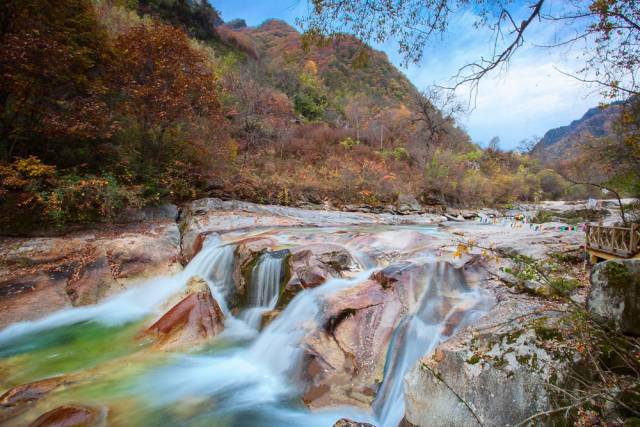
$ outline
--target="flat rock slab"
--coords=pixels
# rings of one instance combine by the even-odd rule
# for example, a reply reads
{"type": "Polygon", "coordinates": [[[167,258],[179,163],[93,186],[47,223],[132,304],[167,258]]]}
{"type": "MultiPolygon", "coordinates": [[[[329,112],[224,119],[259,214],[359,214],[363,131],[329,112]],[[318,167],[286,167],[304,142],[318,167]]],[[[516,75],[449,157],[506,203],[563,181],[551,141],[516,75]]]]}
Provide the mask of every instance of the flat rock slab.
{"type": "Polygon", "coordinates": [[[327,211],[303,209],[290,207],[270,205],[259,205],[254,203],[237,201],[225,201],[213,198],[196,200],[188,205],[183,216],[183,253],[185,260],[190,260],[200,249],[204,235],[226,232],[251,228],[272,227],[288,227],[309,226],[320,227],[373,224],[434,224],[444,220],[442,216],[427,214],[403,215],[363,213],[359,212],[327,211]]]}

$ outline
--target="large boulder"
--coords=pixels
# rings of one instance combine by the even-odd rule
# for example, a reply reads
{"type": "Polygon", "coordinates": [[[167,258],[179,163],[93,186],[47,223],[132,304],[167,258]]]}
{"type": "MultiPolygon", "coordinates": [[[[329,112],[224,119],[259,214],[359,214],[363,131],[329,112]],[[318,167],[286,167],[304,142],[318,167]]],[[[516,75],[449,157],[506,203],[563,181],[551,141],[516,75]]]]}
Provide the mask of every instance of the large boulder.
{"type": "Polygon", "coordinates": [[[21,238],[0,239],[0,328],[14,322],[38,318],[65,307],[93,304],[153,276],[172,274],[181,268],[179,261],[180,249],[180,235],[177,225],[173,221],[132,226],[123,226],[116,229],[105,229],[95,233],[77,233],[65,237],[21,238]]]}
{"type": "MultiPolygon", "coordinates": [[[[574,343],[565,343],[566,335],[555,310],[542,315],[538,314],[542,307],[530,306],[514,302],[501,304],[489,312],[479,323],[439,345],[433,353],[425,356],[405,375],[405,425],[422,427],[467,426],[514,426],[536,414],[552,409],[557,395],[553,386],[563,387],[565,376],[574,362],[574,343]]],[[[547,422],[543,417],[538,422],[547,422]]]]}
{"type": "Polygon", "coordinates": [[[154,347],[162,350],[171,349],[196,347],[202,345],[224,330],[224,315],[219,305],[212,295],[206,281],[199,277],[192,277],[187,285],[186,296],[146,330],[143,335],[155,337],[154,347]]]}
{"type": "Polygon", "coordinates": [[[313,408],[347,404],[368,408],[375,398],[383,379],[390,341],[405,315],[412,314],[419,316],[426,323],[442,323],[444,336],[451,333],[463,318],[455,314],[459,301],[459,292],[468,290],[462,270],[454,269],[448,262],[422,265],[407,262],[399,265],[393,265],[373,275],[369,280],[336,293],[326,299],[320,316],[321,326],[303,339],[303,380],[306,386],[303,396],[304,403],[313,408]]]}
{"type": "Polygon", "coordinates": [[[289,279],[285,285],[283,292],[278,302],[278,306],[282,307],[288,303],[300,290],[319,286],[331,278],[341,277],[343,272],[351,270],[354,266],[355,262],[348,250],[341,246],[329,244],[313,244],[300,246],[290,249],[290,256],[288,260],[289,273],[287,275],[289,279]]]}
{"type": "Polygon", "coordinates": [[[304,338],[303,379],[306,386],[303,396],[304,402],[312,408],[317,408],[345,404],[369,407],[375,397],[380,382],[382,381],[386,351],[394,331],[403,316],[407,312],[398,294],[391,289],[385,289],[373,279],[339,293],[328,301],[322,316],[323,323],[321,328],[304,338]]]}
{"type": "Polygon", "coordinates": [[[591,277],[591,289],[587,303],[588,309],[594,317],[609,324],[616,329],[626,334],[640,336],[640,259],[634,260],[622,260],[608,261],[597,264],[592,270],[591,277]]]}
{"type": "Polygon", "coordinates": [[[406,194],[401,194],[397,196],[397,201],[396,203],[398,212],[402,213],[421,212],[423,208],[414,196],[406,194]]]}

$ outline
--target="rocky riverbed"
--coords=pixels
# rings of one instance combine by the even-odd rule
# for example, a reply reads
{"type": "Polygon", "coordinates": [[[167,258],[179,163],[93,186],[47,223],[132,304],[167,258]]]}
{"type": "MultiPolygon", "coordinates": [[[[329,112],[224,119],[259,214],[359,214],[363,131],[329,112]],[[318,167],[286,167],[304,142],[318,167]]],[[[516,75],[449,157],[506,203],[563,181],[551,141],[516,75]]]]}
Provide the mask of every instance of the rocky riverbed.
{"type": "MultiPolygon", "coordinates": [[[[584,235],[580,228],[568,230],[555,223],[541,230],[513,219],[485,222],[481,219],[501,216],[495,211],[453,212],[444,215],[413,211],[403,214],[329,211],[261,205],[205,198],[182,208],[179,217],[174,210],[108,229],[78,232],[63,237],[9,238],[0,240],[0,394],[0,422],[9,425],[54,425],[51,420],[84,420],[82,425],[280,425],[329,426],[344,417],[381,426],[512,425],[550,407],[553,397],[541,384],[560,378],[566,362],[549,348],[546,330],[556,330],[566,302],[548,297],[541,284],[527,283],[508,273],[512,260],[499,254],[514,254],[543,260],[553,254],[579,254],[584,235]]],[[[571,299],[583,304],[589,288],[578,286],[571,290],[571,299]]]]}

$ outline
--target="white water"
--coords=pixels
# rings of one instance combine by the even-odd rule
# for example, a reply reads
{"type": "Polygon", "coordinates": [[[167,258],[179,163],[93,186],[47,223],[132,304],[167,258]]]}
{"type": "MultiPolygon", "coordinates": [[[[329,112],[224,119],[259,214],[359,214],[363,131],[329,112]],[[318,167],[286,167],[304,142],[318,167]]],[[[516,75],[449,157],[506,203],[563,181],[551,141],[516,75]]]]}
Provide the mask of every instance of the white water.
{"type": "MultiPolygon", "coordinates": [[[[209,420],[221,416],[239,414],[253,414],[245,425],[330,426],[337,419],[345,416],[382,427],[396,427],[404,414],[403,380],[406,373],[421,356],[433,350],[437,344],[477,318],[485,308],[482,294],[468,287],[461,272],[444,263],[434,263],[425,278],[426,282],[415,311],[403,319],[396,329],[388,350],[384,379],[372,408],[373,414],[347,407],[312,413],[292,405],[303,388],[298,382],[303,352],[301,342],[306,334],[319,327],[321,308],[326,296],[365,281],[375,269],[368,269],[351,278],[330,279],[320,287],[299,292],[276,319],[256,336],[261,314],[252,319],[253,314],[244,313],[241,320],[234,317],[226,305],[233,289],[234,246],[217,244],[203,249],[182,272],[172,277],[157,278],[94,306],[67,309],[38,320],[15,324],[0,332],[0,344],[27,334],[90,320],[110,325],[136,320],[163,309],[163,304],[180,291],[192,276],[197,275],[205,279],[226,316],[224,337],[241,340],[256,337],[249,345],[230,349],[212,356],[179,356],[170,365],[154,370],[142,378],[134,393],[146,399],[150,407],[176,404],[181,406],[193,401],[206,403],[204,412],[196,410],[193,421],[209,420]],[[246,322],[254,328],[251,334],[247,334],[246,322]],[[455,326],[447,324],[455,316],[455,326]]],[[[253,270],[250,300],[256,311],[273,309],[277,301],[282,273],[282,259],[266,252],[253,270]]],[[[362,254],[367,263],[373,262],[362,254]]]]}
{"type": "Polygon", "coordinates": [[[383,383],[380,388],[373,406],[380,427],[396,427],[403,418],[405,407],[403,392],[403,383],[405,375],[414,365],[420,357],[433,351],[438,344],[481,316],[487,308],[488,299],[477,290],[469,289],[462,273],[447,263],[435,263],[430,266],[430,270],[425,279],[427,282],[418,308],[416,312],[404,318],[397,328],[389,345],[383,383]],[[454,314],[462,314],[462,319],[455,319],[455,325],[448,325],[454,314]],[[444,313],[442,307],[450,307],[444,313]]]}
{"type": "Polygon", "coordinates": [[[252,271],[250,287],[248,291],[250,303],[250,307],[242,313],[241,318],[251,327],[256,330],[260,327],[263,314],[275,308],[278,300],[283,273],[282,268],[286,253],[282,252],[266,252],[261,255],[252,271]]]}
{"type": "Polygon", "coordinates": [[[366,280],[374,270],[367,270],[350,279],[331,279],[321,286],[299,292],[276,319],[265,328],[250,346],[231,350],[224,354],[212,357],[192,356],[179,359],[177,363],[154,373],[141,382],[139,391],[149,399],[149,405],[163,406],[196,396],[209,396],[215,403],[215,415],[260,409],[266,412],[265,417],[284,417],[298,425],[330,425],[347,412],[361,420],[372,419],[369,415],[353,408],[328,411],[321,414],[315,414],[289,408],[278,408],[281,403],[293,398],[300,392],[295,380],[298,376],[303,350],[300,345],[302,338],[317,325],[318,315],[325,296],[366,280]],[[268,410],[263,405],[269,405],[268,410]]]}
{"type": "Polygon", "coordinates": [[[96,305],[68,308],[36,320],[15,323],[0,331],[0,344],[4,344],[22,336],[73,324],[89,321],[93,321],[108,325],[118,325],[137,320],[158,311],[167,300],[184,288],[188,280],[194,276],[201,276],[207,281],[212,292],[225,314],[229,313],[225,301],[229,286],[233,286],[232,274],[234,247],[230,245],[213,244],[203,249],[188,265],[184,270],[171,277],[157,277],[117,295],[111,297],[96,305]]]}

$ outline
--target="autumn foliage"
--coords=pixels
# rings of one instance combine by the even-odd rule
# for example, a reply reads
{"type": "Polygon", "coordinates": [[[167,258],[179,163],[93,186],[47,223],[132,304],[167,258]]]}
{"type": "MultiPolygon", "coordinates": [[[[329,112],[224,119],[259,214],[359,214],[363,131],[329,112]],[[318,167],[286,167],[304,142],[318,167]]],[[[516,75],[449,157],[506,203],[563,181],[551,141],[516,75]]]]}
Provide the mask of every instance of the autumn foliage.
{"type": "Polygon", "coordinates": [[[106,0],[6,0],[0,6],[0,205],[3,213],[0,223],[3,232],[20,233],[39,227],[116,219],[124,208],[213,196],[282,204],[319,203],[383,205],[394,204],[399,194],[413,194],[427,204],[494,204],[548,197],[540,183],[556,180],[525,155],[479,149],[452,120],[442,114],[381,54],[349,36],[314,46],[284,22],[270,20],[256,28],[215,27],[222,21],[211,6],[182,2],[106,0]]]}

